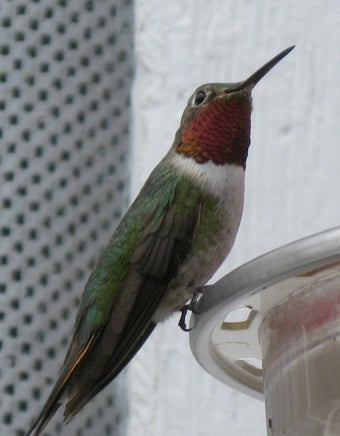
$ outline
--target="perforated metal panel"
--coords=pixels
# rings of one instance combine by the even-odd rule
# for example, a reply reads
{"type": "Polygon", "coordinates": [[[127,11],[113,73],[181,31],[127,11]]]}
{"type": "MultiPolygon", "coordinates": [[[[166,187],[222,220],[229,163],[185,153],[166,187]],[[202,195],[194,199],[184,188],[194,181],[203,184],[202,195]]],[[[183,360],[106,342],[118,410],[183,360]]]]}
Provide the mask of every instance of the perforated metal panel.
{"type": "MultiPolygon", "coordinates": [[[[132,69],[132,40],[133,10],[132,1],[38,0],[13,1],[1,0],[0,9],[0,216],[0,360],[0,435],[22,435],[41,408],[58,374],[71,333],[79,296],[101,249],[110,237],[126,205],[129,104],[132,69]]],[[[112,384],[94,400],[66,428],[62,423],[62,409],[57,414],[43,434],[56,435],[121,435],[125,415],[124,376],[116,383],[112,384]]]]}

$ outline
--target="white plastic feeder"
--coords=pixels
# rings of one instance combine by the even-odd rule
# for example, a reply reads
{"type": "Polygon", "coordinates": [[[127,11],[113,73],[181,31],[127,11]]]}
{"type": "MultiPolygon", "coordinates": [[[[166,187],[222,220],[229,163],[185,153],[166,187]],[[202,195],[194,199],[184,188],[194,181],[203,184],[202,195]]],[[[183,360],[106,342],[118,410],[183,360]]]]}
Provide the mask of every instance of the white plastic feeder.
{"type": "Polygon", "coordinates": [[[340,436],[340,226],[295,242],[268,253],[236,269],[212,285],[206,287],[206,292],[200,301],[200,314],[191,316],[190,346],[195,357],[205,370],[222,382],[245,393],[265,400],[268,435],[284,436],[340,436]]]}

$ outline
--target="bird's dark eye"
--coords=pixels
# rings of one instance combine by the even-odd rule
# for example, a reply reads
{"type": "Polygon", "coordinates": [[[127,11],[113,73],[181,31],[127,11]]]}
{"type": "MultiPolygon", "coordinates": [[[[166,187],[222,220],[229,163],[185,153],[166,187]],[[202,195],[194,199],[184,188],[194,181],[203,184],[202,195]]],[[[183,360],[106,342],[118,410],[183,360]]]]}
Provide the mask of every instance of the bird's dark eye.
{"type": "Polygon", "coordinates": [[[204,102],[204,101],[206,97],[206,93],[203,91],[198,91],[195,97],[194,103],[197,105],[199,105],[204,102]]]}

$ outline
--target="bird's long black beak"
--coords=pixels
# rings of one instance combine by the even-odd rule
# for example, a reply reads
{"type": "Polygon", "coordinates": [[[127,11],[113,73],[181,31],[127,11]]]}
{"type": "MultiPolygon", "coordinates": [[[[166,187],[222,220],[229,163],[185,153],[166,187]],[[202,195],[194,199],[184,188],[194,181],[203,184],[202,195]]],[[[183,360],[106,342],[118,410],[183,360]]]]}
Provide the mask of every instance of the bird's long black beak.
{"type": "Polygon", "coordinates": [[[294,45],[282,51],[260,68],[243,82],[240,82],[233,87],[232,92],[239,91],[248,88],[252,89],[269,71],[295,47],[294,45]]]}

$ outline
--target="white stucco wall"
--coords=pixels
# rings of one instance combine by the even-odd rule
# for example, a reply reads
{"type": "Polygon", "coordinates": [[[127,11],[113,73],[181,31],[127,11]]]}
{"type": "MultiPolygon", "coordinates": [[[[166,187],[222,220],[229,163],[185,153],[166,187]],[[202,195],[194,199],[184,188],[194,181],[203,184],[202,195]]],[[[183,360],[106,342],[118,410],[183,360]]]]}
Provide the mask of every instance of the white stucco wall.
{"type": "MultiPolygon", "coordinates": [[[[258,255],[289,242],[339,224],[340,208],[339,192],[340,176],[340,2],[336,0],[275,1],[263,0],[177,0],[166,2],[159,0],[136,0],[136,57],[137,73],[133,97],[134,124],[133,197],[137,192],[149,173],[170,146],[187,99],[198,84],[211,81],[237,81],[243,79],[281,50],[293,44],[298,46],[254,90],[251,143],[247,167],[245,207],[240,230],[232,253],[218,273],[218,277],[258,255]]],[[[203,436],[213,434],[217,436],[261,436],[266,434],[264,404],[234,391],[215,380],[200,368],[191,354],[187,335],[176,326],[179,318],[175,317],[159,327],[129,367],[130,394],[132,399],[129,436],[203,436]]]]}

